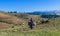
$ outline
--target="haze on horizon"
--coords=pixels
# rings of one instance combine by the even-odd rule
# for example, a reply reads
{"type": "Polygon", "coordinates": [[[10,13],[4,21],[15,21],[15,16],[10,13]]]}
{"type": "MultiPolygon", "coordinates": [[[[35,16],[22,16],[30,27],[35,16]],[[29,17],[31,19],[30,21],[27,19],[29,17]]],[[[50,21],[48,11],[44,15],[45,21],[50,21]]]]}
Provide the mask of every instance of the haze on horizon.
{"type": "Polygon", "coordinates": [[[56,10],[60,10],[60,0],[0,0],[0,10],[7,11],[17,11],[26,12],[39,11],[51,11],[56,10]]]}

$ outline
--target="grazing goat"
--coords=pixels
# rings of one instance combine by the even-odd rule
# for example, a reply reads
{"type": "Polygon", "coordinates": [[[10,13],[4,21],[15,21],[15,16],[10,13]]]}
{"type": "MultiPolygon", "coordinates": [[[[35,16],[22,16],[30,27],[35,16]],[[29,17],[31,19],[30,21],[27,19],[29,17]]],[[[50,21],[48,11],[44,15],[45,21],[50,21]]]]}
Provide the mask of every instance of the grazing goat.
{"type": "Polygon", "coordinates": [[[49,21],[49,19],[42,19],[41,22],[41,24],[46,23],[50,22],[49,21]]]}

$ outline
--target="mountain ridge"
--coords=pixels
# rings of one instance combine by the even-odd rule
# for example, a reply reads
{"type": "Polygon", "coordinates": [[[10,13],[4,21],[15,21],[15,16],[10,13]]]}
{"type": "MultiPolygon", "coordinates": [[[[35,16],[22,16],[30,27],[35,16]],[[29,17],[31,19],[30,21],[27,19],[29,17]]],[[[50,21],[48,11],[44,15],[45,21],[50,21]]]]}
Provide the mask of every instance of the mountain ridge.
{"type": "Polygon", "coordinates": [[[60,15],[60,11],[36,11],[27,13],[28,14],[40,15],[60,15]]]}

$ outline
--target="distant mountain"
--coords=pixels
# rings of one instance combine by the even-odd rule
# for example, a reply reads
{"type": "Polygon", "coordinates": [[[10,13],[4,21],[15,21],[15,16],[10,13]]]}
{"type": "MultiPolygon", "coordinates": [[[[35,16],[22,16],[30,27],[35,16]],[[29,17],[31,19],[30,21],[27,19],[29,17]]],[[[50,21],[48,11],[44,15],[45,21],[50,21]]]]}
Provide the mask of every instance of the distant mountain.
{"type": "Polygon", "coordinates": [[[54,12],[50,11],[43,11],[45,12],[38,11],[34,11],[36,12],[26,13],[29,14],[40,15],[54,15],[57,14],[53,11],[54,12]]]}
{"type": "Polygon", "coordinates": [[[36,11],[28,13],[27,14],[39,15],[60,15],[60,10],[56,10],[54,11],[36,11]]]}
{"type": "Polygon", "coordinates": [[[38,11],[34,11],[36,12],[26,13],[28,14],[39,15],[43,18],[53,18],[60,17],[60,10],[59,12],[57,11],[43,11],[45,12],[38,11]]]}

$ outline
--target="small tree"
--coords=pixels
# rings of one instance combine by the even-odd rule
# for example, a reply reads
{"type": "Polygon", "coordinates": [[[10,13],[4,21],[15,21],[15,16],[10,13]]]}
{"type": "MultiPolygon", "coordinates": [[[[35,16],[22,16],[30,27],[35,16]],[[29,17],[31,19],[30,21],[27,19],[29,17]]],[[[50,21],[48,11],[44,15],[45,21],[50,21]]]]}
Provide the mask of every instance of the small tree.
{"type": "Polygon", "coordinates": [[[17,13],[17,11],[14,11],[14,13],[17,13]]]}

